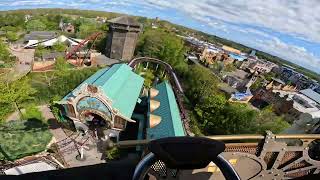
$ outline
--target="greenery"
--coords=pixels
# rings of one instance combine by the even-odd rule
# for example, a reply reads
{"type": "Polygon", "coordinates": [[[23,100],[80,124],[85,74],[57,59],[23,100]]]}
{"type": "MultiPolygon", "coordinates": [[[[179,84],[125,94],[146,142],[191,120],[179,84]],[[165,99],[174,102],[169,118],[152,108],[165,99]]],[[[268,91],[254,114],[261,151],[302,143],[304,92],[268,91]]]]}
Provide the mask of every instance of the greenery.
{"type": "MultiPolygon", "coordinates": [[[[62,64],[56,66],[57,71],[44,72],[40,73],[32,73],[28,75],[32,80],[31,83],[33,88],[37,89],[37,93],[34,95],[34,99],[29,102],[42,103],[49,103],[52,98],[59,99],[63,98],[68,93],[76,87],[82,82],[97,71],[99,68],[87,68],[79,70],[75,69],[67,69],[66,64],[62,64]]],[[[58,57],[57,63],[61,62],[62,57],[60,61],[58,57]]]]}
{"type": "Polygon", "coordinates": [[[146,29],[139,39],[136,49],[138,56],[144,56],[158,58],[167,62],[181,75],[187,72],[187,65],[184,61],[184,54],[187,50],[184,45],[183,41],[174,34],[166,32],[160,29],[146,29]]]}
{"type": "Polygon", "coordinates": [[[37,19],[38,20],[33,20],[29,21],[26,25],[26,30],[29,31],[41,31],[46,30],[46,25],[44,23],[37,19]]]}
{"type": "Polygon", "coordinates": [[[10,62],[11,60],[9,51],[7,45],[5,45],[1,40],[0,42],[0,61],[2,61],[6,63],[10,62]]]}
{"type": "Polygon", "coordinates": [[[6,114],[7,113],[3,113],[13,109],[20,111],[20,105],[25,102],[33,99],[33,96],[37,91],[31,86],[30,81],[28,78],[23,78],[23,79],[9,83],[1,82],[0,80],[0,104],[4,107],[9,107],[7,108],[1,108],[0,111],[4,111],[4,112],[0,112],[1,115],[2,113],[2,118],[0,115],[0,121],[4,119],[6,114]]]}
{"type": "Polygon", "coordinates": [[[31,118],[33,119],[18,121],[12,121],[1,124],[0,129],[0,160],[10,160],[10,161],[21,158],[25,156],[32,155],[45,150],[47,144],[51,141],[52,136],[48,129],[48,125],[39,120],[31,118]]]}
{"type": "Polygon", "coordinates": [[[61,43],[57,42],[59,43],[55,43],[52,47],[52,49],[56,52],[65,52],[65,51],[67,47],[65,44],[61,43]]]}
{"type": "MultiPolygon", "coordinates": [[[[229,134],[258,133],[263,133],[266,129],[276,132],[280,132],[289,125],[283,119],[272,112],[268,111],[259,112],[244,104],[232,103],[228,102],[224,94],[220,92],[217,86],[220,81],[215,77],[209,69],[195,65],[188,66],[184,61],[184,57],[183,55],[186,49],[182,41],[172,33],[168,32],[161,28],[155,29],[148,29],[148,27],[140,38],[136,50],[137,56],[145,56],[158,58],[167,62],[176,70],[182,79],[188,104],[190,123],[193,131],[196,135],[229,134]],[[272,118],[265,118],[266,116],[273,117],[272,118]]],[[[236,68],[233,64],[227,65],[223,70],[221,64],[216,64],[212,67],[221,73],[222,70],[227,71],[234,71],[236,68]]],[[[147,87],[151,86],[154,72],[148,71],[143,75],[147,77],[145,83],[147,87]]],[[[137,72],[143,72],[139,66],[137,72]]]]}
{"type": "Polygon", "coordinates": [[[23,113],[22,114],[22,119],[26,119],[26,120],[30,119],[43,121],[44,119],[41,112],[36,105],[32,104],[30,105],[29,105],[25,108],[25,112],[23,113]]]}
{"type": "Polygon", "coordinates": [[[50,51],[44,47],[44,46],[39,44],[35,49],[35,57],[38,57],[42,59],[44,54],[48,53],[50,51]]]}
{"type": "Polygon", "coordinates": [[[108,160],[115,160],[119,158],[120,158],[120,152],[118,148],[117,147],[113,147],[112,149],[107,150],[106,157],[108,160]]]}
{"type": "Polygon", "coordinates": [[[12,31],[8,31],[7,33],[6,31],[6,38],[10,41],[12,42],[18,40],[19,37],[18,37],[17,33],[16,33],[12,31]]]}

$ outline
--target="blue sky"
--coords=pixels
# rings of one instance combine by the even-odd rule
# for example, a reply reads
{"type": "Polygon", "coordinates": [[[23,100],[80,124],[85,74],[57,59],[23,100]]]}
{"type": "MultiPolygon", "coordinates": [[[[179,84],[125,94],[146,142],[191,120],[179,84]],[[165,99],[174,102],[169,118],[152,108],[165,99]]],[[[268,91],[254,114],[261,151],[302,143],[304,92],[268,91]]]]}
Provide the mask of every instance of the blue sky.
{"type": "Polygon", "coordinates": [[[320,12],[320,0],[257,0],[253,1],[243,0],[234,0],[230,1],[218,0],[186,0],[182,1],[158,0],[123,0],[119,1],[113,0],[0,0],[0,10],[21,9],[47,7],[89,9],[123,13],[162,19],[199,30],[225,38],[253,47],[283,58],[314,71],[320,73],[320,16],[316,13],[320,12]]]}

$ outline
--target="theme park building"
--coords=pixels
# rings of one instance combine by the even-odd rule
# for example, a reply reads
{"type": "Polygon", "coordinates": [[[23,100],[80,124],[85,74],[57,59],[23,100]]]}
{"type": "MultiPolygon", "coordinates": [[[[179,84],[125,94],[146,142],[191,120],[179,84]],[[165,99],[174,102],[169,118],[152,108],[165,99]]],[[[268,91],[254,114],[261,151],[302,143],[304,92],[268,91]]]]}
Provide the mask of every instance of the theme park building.
{"type": "Polygon", "coordinates": [[[125,64],[117,64],[100,70],[83,82],[59,102],[62,106],[61,111],[61,115],[67,119],[71,120],[74,124],[76,129],[85,133],[91,130],[96,132],[98,138],[102,138],[112,133],[118,136],[120,132],[125,130],[128,122],[135,123],[138,119],[139,133],[138,139],[155,139],[163,137],[176,136],[184,136],[185,134],[181,120],[178,106],[176,102],[175,95],[169,82],[165,81],[157,85],[149,91],[145,90],[143,84],[144,78],[134,72],[132,68],[125,64]],[[143,114],[138,115],[134,111],[138,104],[146,104],[143,114]],[[102,134],[98,133],[99,129],[102,134]],[[143,103],[141,99],[145,99],[143,103]]]}

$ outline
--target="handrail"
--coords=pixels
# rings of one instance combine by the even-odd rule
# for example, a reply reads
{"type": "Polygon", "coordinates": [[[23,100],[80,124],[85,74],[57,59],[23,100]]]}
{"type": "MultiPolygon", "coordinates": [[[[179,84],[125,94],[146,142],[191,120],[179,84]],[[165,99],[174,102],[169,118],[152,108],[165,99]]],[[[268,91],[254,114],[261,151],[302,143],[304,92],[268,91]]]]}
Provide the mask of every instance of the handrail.
{"type": "MultiPolygon", "coordinates": [[[[225,135],[207,136],[203,136],[203,137],[211,139],[223,141],[238,140],[261,140],[266,138],[266,136],[257,134],[244,134],[240,135],[225,135]]],[[[275,139],[320,139],[320,134],[276,134],[274,135],[275,139]]],[[[117,147],[123,148],[137,146],[142,145],[146,145],[152,140],[145,139],[143,140],[130,140],[120,141],[117,143],[116,144],[117,147]]]]}

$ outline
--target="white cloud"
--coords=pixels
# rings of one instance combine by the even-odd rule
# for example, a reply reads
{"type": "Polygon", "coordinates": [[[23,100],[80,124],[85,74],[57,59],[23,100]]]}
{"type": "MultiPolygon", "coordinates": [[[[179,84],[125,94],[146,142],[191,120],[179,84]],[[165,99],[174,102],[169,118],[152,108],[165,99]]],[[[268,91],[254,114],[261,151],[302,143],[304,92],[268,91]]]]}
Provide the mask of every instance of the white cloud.
{"type": "Polygon", "coordinates": [[[160,12],[152,15],[163,17],[176,23],[185,24],[190,20],[201,21],[199,28],[207,32],[213,32],[221,36],[267,52],[320,72],[320,59],[319,55],[320,49],[320,16],[316,13],[320,12],[320,0],[256,0],[252,1],[244,0],[234,0],[226,2],[225,0],[185,0],[181,1],[161,0],[123,0],[119,1],[115,0],[0,0],[0,9],[6,9],[10,7],[14,9],[18,8],[35,7],[55,7],[70,8],[93,9],[126,13],[137,14],[147,16],[155,12],[160,12]],[[301,39],[314,44],[319,48],[318,52],[314,47],[312,52],[298,45],[294,45],[289,40],[289,44],[278,39],[283,35],[290,39],[301,39]],[[169,10],[174,10],[176,14],[163,14],[171,11],[169,10]]]}
{"type": "Polygon", "coordinates": [[[320,42],[320,19],[316,12],[320,12],[320,1],[318,0],[262,0],[256,1],[238,0],[228,1],[227,3],[223,0],[199,0],[195,1],[188,0],[172,2],[168,0],[149,0],[148,2],[158,6],[177,9],[198,20],[207,21],[208,17],[210,17],[219,21],[235,24],[244,24],[269,28],[275,31],[292,34],[291,35],[304,38],[314,42],[320,42]]]}
{"type": "Polygon", "coordinates": [[[256,41],[255,45],[260,49],[266,52],[268,52],[278,56],[286,59],[290,59],[293,62],[299,65],[315,71],[319,73],[320,73],[320,61],[318,57],[314,56],[314,54],[310,52],[309,52],[303,47],[288,44],[284,42],[277,38],[271,38],[273,39],[262,41],[264,40],[256,40],[256,41]]]}

